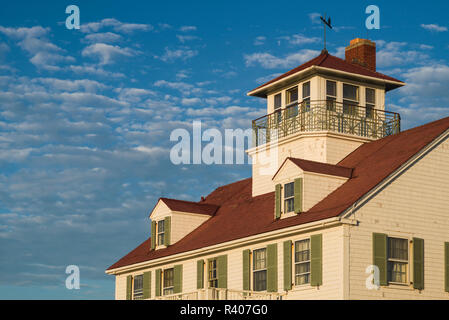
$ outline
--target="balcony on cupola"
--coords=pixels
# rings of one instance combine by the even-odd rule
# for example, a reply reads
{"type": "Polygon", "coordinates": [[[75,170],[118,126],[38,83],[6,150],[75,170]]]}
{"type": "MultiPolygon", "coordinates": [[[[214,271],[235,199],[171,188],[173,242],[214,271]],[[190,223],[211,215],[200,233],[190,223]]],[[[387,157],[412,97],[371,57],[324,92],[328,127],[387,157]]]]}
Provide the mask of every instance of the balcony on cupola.
{"type": "Polygon", "coordinates": [[[346,47],[344,60],[329,54],[325,49],[317,57],[248,92],[249,96],[259,97],[267,99],[267,115],[252,121],[253,137],[252,148],[247,151],[253,159],[253,196],[270,190],[264,186],[258,192],[260,164],[257,158],[275,145],[279,165],[286,157],[294,157],[326,163],[335,164],[362,144],[400,132],[400,114],[385,109],[385,93],[405,85],[405,83],[389,76],[376,72],[376,44],[370,40],[356,38],[346,47]]]}

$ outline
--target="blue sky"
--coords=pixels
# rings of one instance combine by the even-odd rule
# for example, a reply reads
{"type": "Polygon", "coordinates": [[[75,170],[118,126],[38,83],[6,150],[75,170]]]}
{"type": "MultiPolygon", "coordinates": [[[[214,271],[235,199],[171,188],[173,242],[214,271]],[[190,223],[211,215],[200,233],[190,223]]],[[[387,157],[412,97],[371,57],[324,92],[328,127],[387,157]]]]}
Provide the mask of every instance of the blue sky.
{"type": "Polygon", "coordinates": [[[317,19],[318,14],[326,12],[332,19],[335,29],[328,33],[328,51],[341,57],[350,40],[356,37],[368,37],[377,42],[377,70],[407,82],[407,86],[387,94],[387,109],[401,113],[405,129],[449,115],[449,37],[446,2],[440,1],[424,7],[421,2],[409,3],[346,1],[295,2],[291,1],[128,1],[16,1],[2,4],[0,18],[0,299],[112,299],[114,295],[114,278],[103,273],[105,269],[149,236],[150,226],[148,215],[160,196],[191,200],[198,200],[220,185],[250,176],[250,165],[172,165],[169,160],[169,152],[174,143],[169,140],[170,132],[178,127],[190,129],[193,120],[201,120],[205,128],[249,128],[252,120],[265,113],[265,100],[246,96],[246,92],[265,81],[318,55],[322,47],[322,28],[317,19]],[[79,5],[81,15],[81,30],[65,29],[65,7],[71,4],[79,5]],[[378,4],[381,13],[380,30],[367,31],[365,25],[367,4],[378,4]],[[72,264],[80,266],[81,290],[65,289],[65,267],[72,264]]]}

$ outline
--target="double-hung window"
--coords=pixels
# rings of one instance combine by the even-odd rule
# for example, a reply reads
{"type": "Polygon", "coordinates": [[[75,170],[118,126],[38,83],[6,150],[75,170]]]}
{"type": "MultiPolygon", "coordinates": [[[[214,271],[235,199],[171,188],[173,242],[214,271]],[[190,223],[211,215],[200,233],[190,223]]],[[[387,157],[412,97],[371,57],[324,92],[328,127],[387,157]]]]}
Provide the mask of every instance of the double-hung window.
{"type": "Polygon", "coordinates": [[[134,277],[133,290],[133,299],[135,300],[139,300],[143,299],[143,275],[138,275],[134,277]]]}
{"type": "Polygon", "coordinates": [[[310,239],[303,240],[297,241],[295,243],[295,285],[299,285],[306,284],[310,283],[310,239]]]}
{"type": "Polygon", "coordinates": [[[282,104],[282,97],[281,93],[274,95],[274,110],[276,113],[276,117],[278,122],[280,122],[282,119],[282,114],[281,110],[282,104]]]}
{"type": "Polygon", "coordinates": [[[310,81],[303,83],[302,88],[302,96],[303,110],[305,111],[309,111],[310,109],[310,81]]]}
{"type": "Polygon", "coordinates": [[[286,213],[294,211],[294,182],[292,182],[284,185],[284,212],[286,213]]]}
{"type": "Polygon", "coordinates": [[[329,111],[335,111],[336,109],[336,101],[337,97],[336,88],[336,82],[334,81],[326,80],[326,109],[329,111]]]}
{"type": "Polygon", "coordinates": [[[253,291],[263,291],[267,289],[267,284],[266,253],[266,249],[265,248],[261,249],[255,250],[253,252],[253,291]]]}
{"type": "Polygon", "coordinates": [[[395,283],[407,283],[408,265],[408,240],[399,238],[392,238],[388,237],[388,259],[387,263],[388,275],[388,281],[395,283]]]}
{"type": "Polygon", "coordinates": [[[366,117],[368,118],[372,118],[374,114],[375,102],[375,89],[367,88],[366,89],[365,93],[366,101],[366,117]]]}
{"type": "Polygon", "coordinates": [[[347,84],[343,84],[343,112],[344,114],[355,115],[357,110],[357,106],[359,103],[359,87],[347,84]]]}
{"type": "Polygon", "coordinates": [[[157,244],[160,245],[164,245],[164,235],[165,231],[164,220],[160,220],[157,224],[157,244]]]}
{"type": "Polygon", "coordinates": [[[163,294],[165,295],[169,295],[174,293],[174,269],[172,268],[168,269],[165,269],[163,272],[163,294]]]}
{"type": "Polygon", "coordinates": [[[210,259],[208,263],[208,284],[210,288],[217,288],[218,286],[217,266],[217,259],[210,259]]]}
{"type": "Polygon", "coordinates": [[[297,107],[298,99],[298,87],[296,86],[286,91],[286,108],[287,116],[288,118],[296,116],[298,113],[298,105],[297,107]]]}

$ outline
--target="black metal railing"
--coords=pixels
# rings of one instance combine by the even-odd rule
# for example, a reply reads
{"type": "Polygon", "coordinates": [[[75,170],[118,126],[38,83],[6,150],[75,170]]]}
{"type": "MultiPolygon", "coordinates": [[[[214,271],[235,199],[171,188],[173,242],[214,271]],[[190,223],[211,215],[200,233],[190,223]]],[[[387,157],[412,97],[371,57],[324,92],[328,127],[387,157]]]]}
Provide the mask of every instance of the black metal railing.
{"type": "Polygon", "coordinates": [[[282,138],[298,132],[329,131],[377,139],[400,132],[400,115],[397,113],[356,105],[349,103],[340,103],[330,100],[322,100],[318,101],[310,101],[294,104],[252,121],[253,135],[253,146],[260,146],[273,140],[282,138]]]}

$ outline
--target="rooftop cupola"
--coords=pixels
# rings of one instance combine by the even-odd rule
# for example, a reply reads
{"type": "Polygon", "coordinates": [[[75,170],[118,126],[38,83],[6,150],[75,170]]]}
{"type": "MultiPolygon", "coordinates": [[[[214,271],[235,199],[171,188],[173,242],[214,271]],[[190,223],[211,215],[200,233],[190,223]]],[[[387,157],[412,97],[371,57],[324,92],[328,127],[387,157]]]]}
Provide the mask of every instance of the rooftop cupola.
{"type": "Polygon", "coordinates": [[[376,47],[373,41],[357,38],[350,41],[345,53],[345,59],[340,59],[324,50],[315,58],[281,75],[250,91],[248,95],[267,99],[267,115],[252,121],[253,142],[248,154],[252,157],[253,169],[253,196],[274,191],[274,186],[271,177],[287,157],[297,158],[331,164],[337,163],[362,144],[400,132],[400,114],[385,110],[385,93],[402,86],[406,83],[392,77],[376,72],[376,47]]]}

